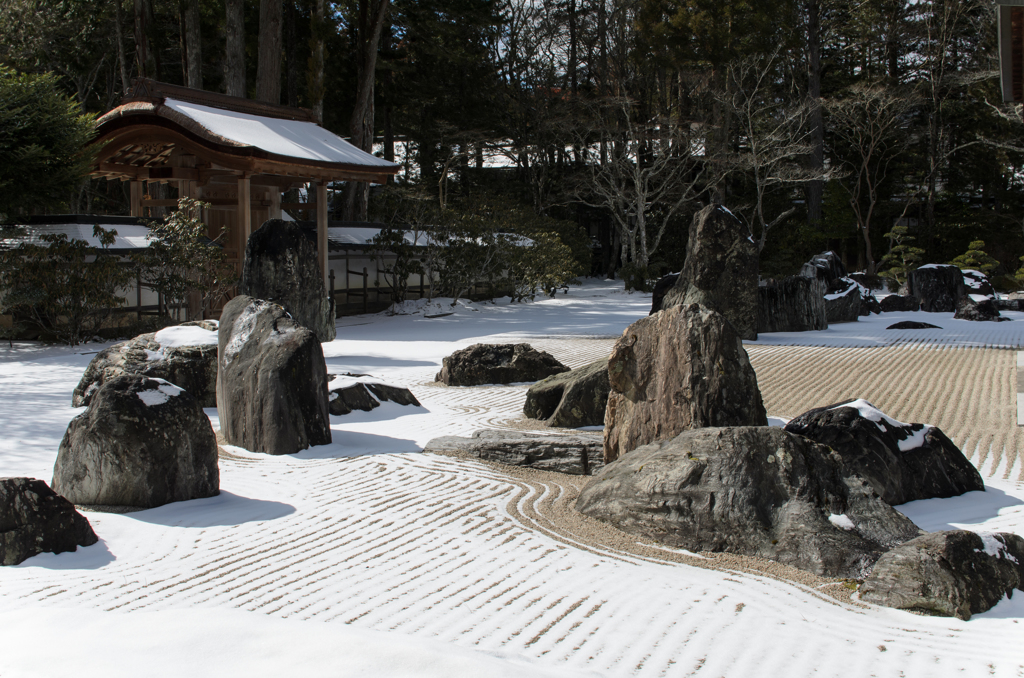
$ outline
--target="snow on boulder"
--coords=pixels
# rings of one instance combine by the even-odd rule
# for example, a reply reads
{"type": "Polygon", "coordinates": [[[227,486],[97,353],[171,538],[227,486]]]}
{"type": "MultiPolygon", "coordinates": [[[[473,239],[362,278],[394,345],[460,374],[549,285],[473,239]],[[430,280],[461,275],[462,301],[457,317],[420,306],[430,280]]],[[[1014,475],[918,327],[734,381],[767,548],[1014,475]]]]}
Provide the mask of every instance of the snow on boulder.
{"type": "Polygon", "coordinates": [[[16,565],[39,553],[60,553],[77,550],[77,546],[88,546],[96,543],[98,539],[87,519],[65,498],[57,494],[42,480],[20,477],[0,478],[0,565],[16,565]]]}
{"type": "Polygon", "coordinates": [[[955,312],[958,300],[965,295],[966,291],[963,274],[957,266],[950,265],[928,264],[909,273],[906,286],[909,295],[916,297],[920,303],[921,310],[928,312],[955,312]]]}
{"type": "Polygon", "coordinates": [[[993,300],[996,298],[995,291],[986,275],[980,271],[969,269],[962,269],[962,273],[966,291],[971,298],[975,301],[981,301],[985,299],[993,300]]]}
{"type": "Polygon", "coordinates": [[[327,375],[321,344],[311,330],[298,324],[279,304],[240,295],[227,302],[222,312],[219,334],[217,401],[221,430],[227,443],[255,452],[277,455],[294,453],[312,446],[327,444],[332,440],[329,422],[327,375]]]}
{"type": "Polygon", "coordinates": [[[921,499],[956,496],[970,491],[983,490],[984,486],[980,475],[955,444],[936,427],[920,423],[909,424],[898,421],[881,412],[867,401],[858,399],[813,409],[790,421],[784,429],[830,447],[838,452],[850,473],[865,478],[885,502],[894,505],[921,499]]]}
{"type": "Polygon", "coordinates": [[[859,283],[849,278],[844,277],[835,279],[829,286],[829,293],[824,295],[827,321],[829,323],[856,322],[861,313],[862,303],[862,288],[859,283]]]}
{"type": "Polygon", "coordinates": [[[370,411],[380,406],[381,402],[388,401],[405,406],[422,406],[408,388],[388,383],[366,374],[346,374],[339,375],[328,375],[329,407],[330,414],[338,416],[348,414],[355,410],[370,411]]]}
{"type": "Polygon", "coordinates": [[[75,504],[143,508],[151,508],[172,502],[214,496],[219,493],[218,447],[214,431],[199,402],[188,392],[166,381],[135,374],[126,374],[106,381],[96,390],[86,411],[71,421],[61,443],[54,468],[53,489],[75,504]]]}
{"type": "Polygon", "coordinates": [[[956,319],[972,321],[981,321],[998,322],[1012,320],[1001,316],[999,310],[994,300],[986,298],[980,295],[965,295],[958,300],[954,317],[956,319]]]}
{"type": "Polygon", "coordinates": [[[695,551],[720,551],[767,558],[825,576],[862,578],[885,550],[921,534],[915,524],[881,500],[857,479],[846,479],[841,458],[831,449],[776,427],[701,428],[637,448],[601,469],[581,492],[575,509],[629,533],[642,535],[672,547],[695,551]]]}
{"type": "Polygon", "coordinates": [[[859,599],[865,602],[932,615],[952,617],[969,620],[972,615],[987,611],[1006,597],[1024,591],[1024,539],[1013,533],[977,533],[961,529],[931,533],[903,543],[882,556],[859,590],[859,599]]]}
{"type": "Polygon", "coordinates": [[[97,389],[107,380],[125,374],[136,374],[166,380],[188,391],[205,407],[216,407],[217,349],[217,320],[203,320],[165,328],[155,333],[146,333],[103,350],[93,358],[72,394],[72,406],[79,407],[88,405],[97,389]]]}

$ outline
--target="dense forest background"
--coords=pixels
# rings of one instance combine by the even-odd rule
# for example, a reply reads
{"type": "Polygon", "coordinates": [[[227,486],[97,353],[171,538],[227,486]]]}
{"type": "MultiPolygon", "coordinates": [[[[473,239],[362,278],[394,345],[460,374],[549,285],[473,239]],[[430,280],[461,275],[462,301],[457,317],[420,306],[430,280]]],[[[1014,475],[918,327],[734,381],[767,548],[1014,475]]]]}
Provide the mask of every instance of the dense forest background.
{"type": "MultiPolygon", "coordinates": [[[[22,73],[51,73],[87,113],[113,109],[136,76],[312,109],[322,116],[323,126],[405,166],[396,187],[363,195],[356,187],[338,187],[338,218],[377,218],[394,204],[417,204],[392,193],[397,190],[445,210],[479,211],[499,200],[566,223],[593,240],[595,271],[648,278],[681,266],[691,217],[704,203],[721,202],[748,224],[761,252],[763,276],[791,275],[811,253],[834,248],[853,269],[873,272],[893,263],[890,250],[919,256],[921,263],[951,261],[976,240],[999,262],[994,274],[1008,287],[1024,253],[1024,130],[1019,109],[1000,103],[994,4],[969,0],[867,0],[857,3],[816,0],[108,0],[6,0],[0,7],[0,64],[22,73]]],[[[126,213],[125,189],[116,182],[90,181],[78,187],[64,208],[104,213],[126,213]]],[[[415,206],[399,216],[429,221],[415,206]]]]}

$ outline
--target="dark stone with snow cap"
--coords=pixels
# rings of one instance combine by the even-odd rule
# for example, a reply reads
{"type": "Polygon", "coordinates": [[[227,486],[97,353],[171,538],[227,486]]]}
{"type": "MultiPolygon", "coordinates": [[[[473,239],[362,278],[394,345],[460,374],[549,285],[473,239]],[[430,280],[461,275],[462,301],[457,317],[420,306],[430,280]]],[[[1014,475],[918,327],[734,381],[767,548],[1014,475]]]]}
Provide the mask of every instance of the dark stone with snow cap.
{"type": "Polygon", "coordinates": [[[781,281],[767,280],[758,288],[758,332],[800,332],[828,329],[828,319],[824,296],[827,289],[823,281],[815,277],[798,276],[789,276],[781,281]]]}
{"type": "Polygon", "coordinates": [[[139,375],[127,374],[106,381],[95,393],[87,410],[71,421],[61,443],[55,465],[52,488],[74,504],[150,508],[172,502],[214,496],[219,493],[218,451],[216,438],[209,420],[197,400],[187,392],[168,382],[139,375]]]}
{"type": "Polygon", "coordinates": [[[283,306],[297,323],[311,330],[320,342],[334,341],[336,334],[333,303],[326,291],[315,247],[297,223],[271,218],[251,234],[246,244],[242,276],[239,288],[243,295],[274,302],[283,306]]]}
{"type": "Polygon", "coordinates": [[[0,565],[16,565],[37,554],[46,552],[57,553],[76,551],[78,546],[88,546],[96,543],[98,538],[85,517],[77,511],[71,502],[56,493],[42,480],[20,477],[0,478],[0,565]]]}
{"type": "Polygon", "coordinates": [[[955,617],[968,621],[972,615],[989,610],[1007,596],[1024,595],[1024,539],[1013,533],[994,533],[980,534],[960,529],[927,534],[897,546],[879,559],[870,575],[859,588],[859,599],[865,602],[937,616],[955,617]]]}
{"type": "Polygon", "coordinates": [[[850,322],[856,322],[861,314],[862,302],[861,286],[855,281],[848,278],[842,277],[834,280],[829,284],[828,292],[825,296],[826,317],[828,324],[850,322]]]}
{"type": "Polygon", "coordinates": [[[965,295],[958,300],[954,318],[971,321],[985,321],[994,322],[1007,321],[1011,319],[1001,317],[997,306],[993,300],[989,299],[983,299],[979,301],[973,300],[969,295],[965,295]]]}
{"type": "Polygon", "coordinates": [[[958,300],[966,294],[963,274],[957,266],[930,264],[921,267],[909,273],[906,286],[908,294],[915,297],[919,300],[921,310],[928,312],[955,312],[958,300]]]}
{"type": "Polygon", "coordinates": [[[881,312],[915,312],[921,310],[921,305],[917,297],[906,295],[891,294],[882,298],[879,303],[881,312]]]}
{"type": "Polygon", "coordinates": [[[883,500],[893,505],[921,499],[956,496],[966,492],[985,490],[980,474],[957,447],[939,428],[922,424],[905,424],[892,419],[864,400],[854,400],[811,410],[790,421],[784,429],[830,447],[840,455],[850,472],[867,480],[883,500]]]}
{"type": "MultiPolygon", "coordinates": [[[[343,377],[349,377],[357,381],[349,384],[333,387],[330,381],[328,385],[329,391],[329,411],[331,415],[338,416],[348,414],[355,410],[370,411],[380,406],[382,401],[390,401],[405,406],[420,406],[419,402],[408,388],[389,385],[374,381],[369,375],[361,374],[344,374],[343,377]]],[[[328,379],[333,379],[336,375],[328,375],[328,379]]]]}
{"type": "Polygon", "coordinates": [[[616,343],[608,362],[610,390],[604,424],[604,461],[608,463],[644,444],[676,436],[684,430],[709,426],[767,425],[766,413],[757,384],[756,376],[736,330],[721,314],[699,305],[671,307],[631,324],[616,343]]]}
{"type": "Polygon", "coordinates": [[[442,369],[436,376],[436,380],[450,386],[468,386],[538,381],[552,375],[569,371],[568,367],[564,365],[547,352],[536,350],[527,343],[515,344],[476,344],[453,353],[443,359],[442,369]]]}
{"type": "Polygon", "coordinates": [[[698,304],[721,313],[732,325],[741,338],[750,340],[757,339],[757,321],[759,253],[748,228],[727,209],[720,205],[709,205],[695,215],[691,224],[684,265],[675,285],[666,292],[660,308],[698,304]]]}
{"type": "MultiPolygon", "coordinates": [[[[163,379],[184,389],[194,396],[203,407],[216,407],[217,343],[175,346],[162,346],[156,336],[171,328],[166,328],[160,332],[142,334],[129,341],[120,343],[103,350],[93,358],[72,394],[72,407],[80,407],[88,405],[95,390],[107,380],[125,374],[136,374],[163,379]]],[[[217,321],[205,321],[187,322],[175,327],[194,327],[211,333],[212,339],[216,339],[217,321]]]]}
{"type": "Polygon", "coordinates": [[[965,292],[970,295],[981,295],[989,299],[995,299],[995,291],[988,277],[980,271],[969,269],[962,269],[961,272],[963,276],[965,288],[965,292]]]}
{"type": "Polygon", "coordinates": [[[867,289],[862,287],[861,292],[861,300],[859,316],[869,316],[872,314],[880,314],[883,312],[879,301],[872,293],[865,294],[863,289],[867,289]]]}
{"type": "Polygon", "coordinates": [[[229,444],[240,446],[250,451],[277,455],[294,453],[306,448],[331,443],[326,370],[321,344],[312,332],[299,324],[278,304],[241,295],[228,302],[222,312],[219,334],[217,401],[222,433],[229,444]]]}
{"type": "Polygon", "coordinates": [[[800,276],[820,279],[829,290],[834,289],[834,285],[841,279],[848,277],[848,273],[839,256],[834,252],[828,251],[815,255],[801,268],[800,276]]]}
{"type": "Polygon", "coordinates": [[[920,530],[908,519],[884,503],[859,478],[848,479],[840,456],[826,447],[773,426],[696,429],[637,448],[605,467],[583,488],[575,507],[582,513],[607,522],[626,532],[641,535],[674,547],[696,551],[721,551],[767,558],[826,576],[862,578],[885,549],[920,535],[920,530]]]}
{"type": "Polygon", "coordinates": [[[610,388],[608,373],[608,359],[602,359],[581,368],[549,377],[531,386],[527,393],[523,412],[528,418],[545,420],[546,426],[569,428],[603,425],[610,388]]]}
{"type": "Polygon", "coordinates": [[[582,432],[572,436],[531,434],[512,431],[483,430],[475,432],[470,438],[449,436],[432,439],[424,448],[424,453],[464,455],[514,466],[522,466],[547,471],[578,475],[590,475],[602,466],[602,443],[600,434],[582,432]]]}

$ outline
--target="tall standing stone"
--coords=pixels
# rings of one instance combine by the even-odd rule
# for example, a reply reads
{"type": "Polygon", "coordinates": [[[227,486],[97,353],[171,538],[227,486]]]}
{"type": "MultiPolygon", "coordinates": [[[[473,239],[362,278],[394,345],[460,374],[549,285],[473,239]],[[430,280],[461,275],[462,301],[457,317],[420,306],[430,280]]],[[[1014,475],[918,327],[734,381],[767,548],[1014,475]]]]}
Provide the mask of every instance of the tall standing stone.
{"type": "Polygon", "coordinates": [[[917,298],[920,302],[921,311],[932,312],[956,312],[957,303],[966,293],[963,274],[957,266],[930,264],[921,267],[909,273],[906,285],[908,294],[917,298]]]}
{"type": "Polygon", "coordinates": [[[221,429],[227,443],[255,452],[277,455],[294,453],[311,446],[331,443],[328,404],[327,373],[321,345],[311,331],[291,318],[284,308],[277,304],[240,295],[228,302],[223,309],[219,330],[217,400],[221,429]]]}
{"type": "Polygon", "coordinates": [[[310,329],[320,342],[330,342],[336,337],[333,303],[326,292],[318,262],[316,249],[298,224],[277,219],[267,221],[249,237],[246,247],[240,290],[241,294],[277,303],[284,307],[299,324],[310,329]]]}
{"type": "Polygon", "coordinates": [[[722,315],[699,305],[672,307],[636,322],[628,328],[617,342],[608,363],[610,390],[605,418],[604,459],[606,464],[646,443],[673,437],[685,430],[713,426],[767,426],[767,419],[754,372],[737,331],[722,315]]]}
{"type": "Polygon", "coordinates": [[[757,339],[758,271],[758,251],[749,231],[730,211],[720,205],[709,205],[696,214],[691,225],[684,266],[674,286],[667,291],[658,310],[676,306],[702,305],[721,313],[733,326],[742,339],[757,339]]]}

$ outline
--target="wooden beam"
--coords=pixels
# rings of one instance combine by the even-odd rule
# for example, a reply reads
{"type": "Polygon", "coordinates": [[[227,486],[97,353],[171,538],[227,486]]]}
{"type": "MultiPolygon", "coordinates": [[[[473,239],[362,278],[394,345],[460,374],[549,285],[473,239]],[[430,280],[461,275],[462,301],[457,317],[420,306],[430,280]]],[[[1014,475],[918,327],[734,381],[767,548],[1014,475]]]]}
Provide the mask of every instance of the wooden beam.
{"type": "Polygon", "coordinates": [[[130,182],[130,214],[134,217],[142,217],[142,201],[143,189],[141,181],[136,180],[130,182]]]}
{"type": "Polygon", "coordinates": [[[328,268],[328,223],[327,184],[319,181],[316,185],[317,198],[316,202],[317,248],[318,258],[323,278],[325,291],[329,289],[328,268]]]}
{"type": "Polygon", "coordinates": [[[238,178],[237,183],[238,187],[237,198],[237,209],[238,231],[240,239],[240,249],[243,254],[246,250],[248,238],[251,234],[251,214],[250,191],[250,181],[247,175],[238,178]]]}

